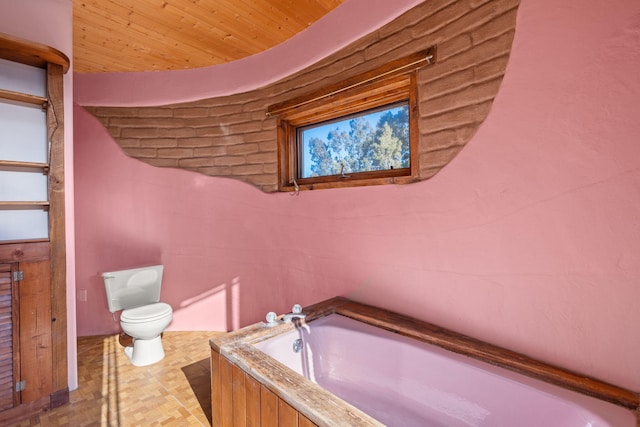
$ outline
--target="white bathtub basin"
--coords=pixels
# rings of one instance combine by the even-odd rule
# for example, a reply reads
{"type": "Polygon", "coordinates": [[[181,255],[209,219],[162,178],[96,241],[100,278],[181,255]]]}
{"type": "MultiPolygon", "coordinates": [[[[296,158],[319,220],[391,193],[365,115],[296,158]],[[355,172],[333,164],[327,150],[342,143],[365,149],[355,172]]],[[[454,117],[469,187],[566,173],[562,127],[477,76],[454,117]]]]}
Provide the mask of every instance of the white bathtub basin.
{"type": "Polygon", "coordinates": [[[388,426],[451,427],[466,426],[525,427],[636,427],[635,417],[630,410],[458,354],[333,313],[292,331],[255,344],[260,350],[388,426]],[[297,339],[302,339],[301,351],[295,353],[294,346],[297,339]]]}

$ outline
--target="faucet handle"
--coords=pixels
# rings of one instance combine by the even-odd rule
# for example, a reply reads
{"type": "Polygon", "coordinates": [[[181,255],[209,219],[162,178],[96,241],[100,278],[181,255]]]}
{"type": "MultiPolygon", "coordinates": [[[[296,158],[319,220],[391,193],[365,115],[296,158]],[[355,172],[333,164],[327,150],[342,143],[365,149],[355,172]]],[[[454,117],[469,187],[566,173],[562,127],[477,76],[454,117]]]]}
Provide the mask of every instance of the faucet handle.
{"type": "Polygon", "coordinates": [[[292,313],[294,314],[298,314],[302,313],[302,306],[299,304],[294,304],[292,308],[292,313]]]}
{"type": "Polygon", "coordinates": [[[277,315],[276,313],[271,311],[266,314],[266,323],[271,326],[277,324],[277,315]]]}

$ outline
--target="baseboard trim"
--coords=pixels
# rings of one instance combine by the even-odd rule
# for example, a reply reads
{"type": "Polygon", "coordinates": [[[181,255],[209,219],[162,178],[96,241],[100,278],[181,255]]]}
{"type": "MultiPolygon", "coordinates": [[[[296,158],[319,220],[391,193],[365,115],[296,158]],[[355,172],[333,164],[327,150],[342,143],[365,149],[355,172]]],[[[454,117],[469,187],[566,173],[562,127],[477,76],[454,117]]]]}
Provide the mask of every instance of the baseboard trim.
{"type": "Polygon", "coordinates": [[[62,406],[67,403],[68,403],[70,399],[69,394],[69,388],[65,388],[54,392],[50,394],[50,409],[53,409],[62,406]]]}
{"type": "Polygon", "coordinates": [[[16,423],[39,413],[49,410],[50,406],[50,400],[49,396],[45,396],[37,400],[27,403],[21,404],[10,409],[0,412],[0,425],[8,425],[16,423]]]}

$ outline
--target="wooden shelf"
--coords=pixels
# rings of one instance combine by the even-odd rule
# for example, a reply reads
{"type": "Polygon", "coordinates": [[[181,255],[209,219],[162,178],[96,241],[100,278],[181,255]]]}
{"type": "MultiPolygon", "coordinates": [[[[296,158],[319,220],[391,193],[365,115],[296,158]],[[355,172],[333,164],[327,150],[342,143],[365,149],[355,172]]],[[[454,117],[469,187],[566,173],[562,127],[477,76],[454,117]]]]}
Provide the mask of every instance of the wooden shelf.
{"type": "Polygon", "coordinates": [[[47,163],[31,162],[14,161],[0,160],[0,171],[21,171],[25,172],[40,171],[44,174],[48,174],[49,169],[49,165],[47,163]]]}
{"type": "Polygon", "coordinates": [[[47,201],[18,201],[20,202],[12,201],[0,201],[0,210],[49,210],[50,203],[47,201]]]}
{"type": "Polygon", "coordinates": [[[47,103],[48,103],[48,99],[45,97],[17,92],[11,91],[4,89],[0,89],[0,99],[4,99],[9,100],[26,103],[45,108],[47,103]]]}
{"type": "Polygon", "coordinates": [[[70,60],[65,54],[58,50],[49,46],[15,37],[4,33],[0,33],[0,58],[41,68],[47,69],[49,63],[60,65],[64,74],[68,71],[70,64],[70,60]]]}

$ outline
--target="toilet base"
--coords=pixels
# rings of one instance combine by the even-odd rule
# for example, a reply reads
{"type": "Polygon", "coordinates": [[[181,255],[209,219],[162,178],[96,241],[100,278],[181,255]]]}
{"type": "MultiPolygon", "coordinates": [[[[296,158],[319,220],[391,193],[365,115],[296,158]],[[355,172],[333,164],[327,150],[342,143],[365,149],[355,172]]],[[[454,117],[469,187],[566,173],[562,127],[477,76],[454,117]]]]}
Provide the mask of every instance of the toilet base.
{"type": "Polygon", "coordinates": [[[161,336],[149,340],[133,339],[133,346],[125,347],[124,351],[134,366],[147,366],[158,362],[163,359],[165,355],[162,343],[161,336]]]}

